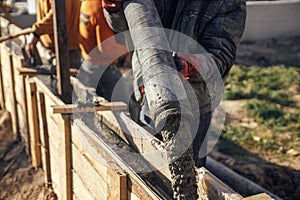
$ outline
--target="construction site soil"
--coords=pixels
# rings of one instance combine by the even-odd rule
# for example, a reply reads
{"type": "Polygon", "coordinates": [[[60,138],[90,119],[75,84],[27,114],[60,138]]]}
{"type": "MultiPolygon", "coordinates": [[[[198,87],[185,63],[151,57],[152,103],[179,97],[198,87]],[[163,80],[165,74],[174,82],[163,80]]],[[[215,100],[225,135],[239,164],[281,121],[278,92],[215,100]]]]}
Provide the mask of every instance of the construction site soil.
{"type": "MultiPolygon", "coordinates": [[[[264,159],[249,152],[240,153],[242,149],[229,142],[223,142],[218,144],[210,154],[210,156],[237,172],[282,198],[288,200],[298,199],[300,196],[300,163],[299,159],[277,157],[279,155],[268,155],[268,159],[264,159]],[[231,149],[230,153],[225,153],[221,149],[231,149]]],[[[24,143],[12,134],[10,114],[0,109],[0,200],[24,199],[43,199],[52,200],[57,199],[53,191],[49,190],[44,183],[44,176],[42,170],[32,168],[30,158],[27,153],[24,143]]],[[[245,42],[241,44],[238,52],[237,63],[241,65],[250,65],[262,66],[280,64],[300,66],[300,36],[295,37],[275,39],[259,42],[245,42]]],[[[237,108],[241,108],[241,102],[237,101],[232,101],[228,104],[232,109],[225,110],[231,118],[232,122],[241,122],[233,116],[244,117],[242,112],[237,108]]]]}

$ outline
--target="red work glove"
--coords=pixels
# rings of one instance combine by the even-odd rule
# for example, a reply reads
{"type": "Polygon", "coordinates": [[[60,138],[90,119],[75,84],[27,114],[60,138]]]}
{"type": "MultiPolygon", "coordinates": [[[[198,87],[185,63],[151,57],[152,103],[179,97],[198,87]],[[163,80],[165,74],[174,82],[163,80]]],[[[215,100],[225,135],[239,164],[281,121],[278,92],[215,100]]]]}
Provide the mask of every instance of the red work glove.
{"type": "Polygon", "coordinates": [[[105,9],[111,12],[115,12],[120,10],[122,3],[125,0],[102,0],[102,4],[105,9]]]}
{"type": "Polygon", "coordinates": [[[199,71],[200,67],[200,65],[199,61],[197,57],[193,55],[180,55],[176,54],[174,58],[178,71],[181,73],[185,80],[189,80],[193,77],[196,76],[199,71]]]}

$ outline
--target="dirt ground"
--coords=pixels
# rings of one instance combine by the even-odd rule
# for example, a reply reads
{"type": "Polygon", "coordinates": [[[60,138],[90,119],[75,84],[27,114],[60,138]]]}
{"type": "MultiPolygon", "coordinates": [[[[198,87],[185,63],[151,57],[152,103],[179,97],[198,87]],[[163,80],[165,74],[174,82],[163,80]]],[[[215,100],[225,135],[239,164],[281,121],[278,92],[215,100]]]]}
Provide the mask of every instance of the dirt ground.
{"type": "MultiPolygon", "coordinates": [[[[288,200],[294,200],[299,199],[300,195],[300,155],[287,155],[280,153],[264,153],[258,152],[255,148],[251,149],[244,149],[230,141],[222,140],[217,143],[217,144],[209,155],[216,160],[238,173],[283,199],[288,200]]],[[[226,106],[226,112],[228,123],[240,126],[256,126],[256,130],[260,131],[258,125],[250,121],[247,117],[246,111],[244,107],[246,100],[231,100],[225,102],[226,106]]],[[[262,138],[264,134],[259,134],[262,138]]]]}
{"type": "Polygon", "coordinates": [[[23,142],[19,141],[16,137],[12,132],[10,116],[8,112],[0,110],[0,186],[0,200],[46,200],[54,200],[56,199],[54,194],[44,186],[44,176],[42,170],[39,169],[37,170],[32,167],[30,159],[27,155],[25,146],[23,142]]]}
{"type": "MultiPolygon", "coordinates": [[[[294,154],[270,153],[265,153],[257,152],[254,148],[249,151],[245,150],[229,141],[223,141],[218,143],[210,154],[210,156],[242,175],[280,197],[286,200],[296,200],[300,198],[300,159],[299,152],[294,154]]],[[[300,67],[300,35],[287,38],[275,38],[265,41],[254,42],[248,41],[242,42],[238,50],[237,55],[236,63],[240,65],[249,66],[262,66],[283,65],[300,67]]],[[[230,124],[234,124],[238,126],[248,126],[255,127],[259,135],[263,135],[268,133],[259,133],[260,129],[255,122],[252,122],[247,118],[246,109],[242,107],[246,104],[246,100],[234,100],[230,101],[226,101],[226,119],[230,124]]],[[[284,133],[283,133],[279,137],[290,137],[284,133]]]]}
{"type": "Polygon", "coordinates": [[[241,65],[250,66],[265,66],[278,65],[283,64],[289,66],[300,66],[300,35],[296,35],[294,36],[288,37],[272,38],[268,40],[260,41],[252,42],[254,41],[242,41],[238,49],[237,54],[236,63],[241,65]]]}

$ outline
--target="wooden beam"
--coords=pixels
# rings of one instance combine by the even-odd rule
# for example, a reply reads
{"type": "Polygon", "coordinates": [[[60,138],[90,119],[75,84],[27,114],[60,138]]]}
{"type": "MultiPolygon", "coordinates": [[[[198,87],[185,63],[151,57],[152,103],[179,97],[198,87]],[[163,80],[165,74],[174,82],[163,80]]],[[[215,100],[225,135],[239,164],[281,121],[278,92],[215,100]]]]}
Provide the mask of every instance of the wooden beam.
{"type": "Polygon", "coordinates": [[[33,82],[29,80],[29,96],[28,100],[29,104],[28,109],[28,117],[31,123],[29,123],[30,134],[30,138],[32,141],[30,142],[31,146],[32,163],[33,167],[37,168],[41,167],[42,164],[41,159],[40,138],[39,131],[39,124],[37,102],[37,90],[35,82],[33,82]]]}
{"type": "Polygon", "coordinates": [[[62,105],[54,105],[50,107],[50,112],[53,114],[64,114],[81,113],[86,112],[105,111],[111,110],[118,111],[125,110],[127,109],[127,105],[123,102],[104,102],[106,103],[102,103],[99,105],[95,106],[89,105],[91,106],[79,106],[74,104],[62,105]]]}
{"type": "Polygon", "coordinates": [[[72,94],[70,80],[70,75],[69,66],[70,68],[69,53],[67,33],[66,14],[66,10],[65,1],[63,0],[53,0],[53,13],[54,29],[55,47],[57,66],[56,65],[57,73],[57,84],[58,93],[63,101],[66,103],[71,103],[72,99],[72,94]]]}
{"type": "Polygon", "coordinates": [[[15,119],[13,126],[14,127],[14,131],[17,135],[17,137],[21,138],[19,127],[19,119],[17,106],[16,93],[15,79],[14,74],[13,59],[12,55],[10,52],[9,58],[10,76],[12,93],[12,101],[13,109],[12,113],[15,119]]]}
{"type": "MultiPolygon", "coordinates": [[[[23,67],[22,68],[18,68],[19,74],[19,75],[26,76],[43,75],[53,75],[56,73],[49,71],[43,71],[31,68],[23,67]]],[[[72,68],[70,68],[70,75],[76,77],[78,73],[78,69],[72,68]]]]}
{"type": "Polygon", "coordinates": [[[43,148],[44,146],[42,153],[43,151],[43,156],[45,160],[45,164],[44,169],[46,173],[45,174],[45,180],[48,188],[51,188],[52,186],[51,170],[50,159],[49,136],[48,133],[47,114],[46,115],[45,101],[45,95],[41,92],[39,92],[39,105],[41,117],[42,126],[43,136],[43,148]]]}
{"type": "Polygon", "coordinates": [[[30,152],[30,147],[31,149],[30,144],[31,146],[30,139],[30,133],[29,126],[28,109],[28,97],[26,93],[26,78],[24,75],[22,78],[22,89],[24,92],[24,99],[23,97],[24,103],[23,101],[24,105],[24,109],[25,121],[26,119],[25,123],[27,135],[26,134],[27,138],[27,152],[30,152]]]}
{"type": "Polygon", "coordinates": [[[21,29],[19,32],[7,35],[0,37],[0,42],[3,42],[7,40],[13,39],[19,36],[30,34],[32,31],[32,29],[31,28],[27,28],[25,29],[21,29]]]}

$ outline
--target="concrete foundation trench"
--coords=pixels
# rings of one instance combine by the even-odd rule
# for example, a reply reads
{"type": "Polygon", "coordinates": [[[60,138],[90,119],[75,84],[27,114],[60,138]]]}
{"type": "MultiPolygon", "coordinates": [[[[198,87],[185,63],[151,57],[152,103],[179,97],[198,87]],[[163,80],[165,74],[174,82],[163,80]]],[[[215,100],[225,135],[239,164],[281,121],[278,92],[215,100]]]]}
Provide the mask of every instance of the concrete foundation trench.
{"type": "MultiPolygon", "coordinates": [[[[20,37],[12,41],[0,44],[1,57],[0,86],[1,108],[9,112],[11,116],[12,132],[25,143],[27,153],[30,155],[33,167],[42,170],[46,186],[55,192],[59,199],[172,199],[171,176],[167,165],[158,169],[152,165],[153,159],[158,163],[167,163],[160,141],[137,124],[130,117],[128,111],[117,111],[111,105],[105,110],[91,110],[87,112],[67,112],[66,109],[74,109],[73,105],[66,105],[58,97],[55,90],[55,76],[26,73],[21,69],[25,67],[23,57],[18,50],[18,46],[24,43],[24,38],[20,37]],[[154,158],[148,155],[154,152],[157,157],[154,158]]],[[[198,189],[199,199],[280,199],[280,198],[244,178],[237,175],[225,167],[209,158],[208,165],[213,171],[221,171],[216,168],[221,168],[231,182],[235,181],[239,184],[246,184],[253,193],[247,197],[226,184],[207,169],[197,169],[198,189]]],[[[76,95],[87,94],[92,94],[91,90],[83,86],[75,77],[71,77],[71,81],[78,90],[76,95]]],[[[8,22],[1,18],[2,27],[8,27],[8,22]]],[[[11,31],[17,31],[20,29],[9,24],[11,31]]],[[[102,103],[109,103],[102,99],[102,103]]]]}

